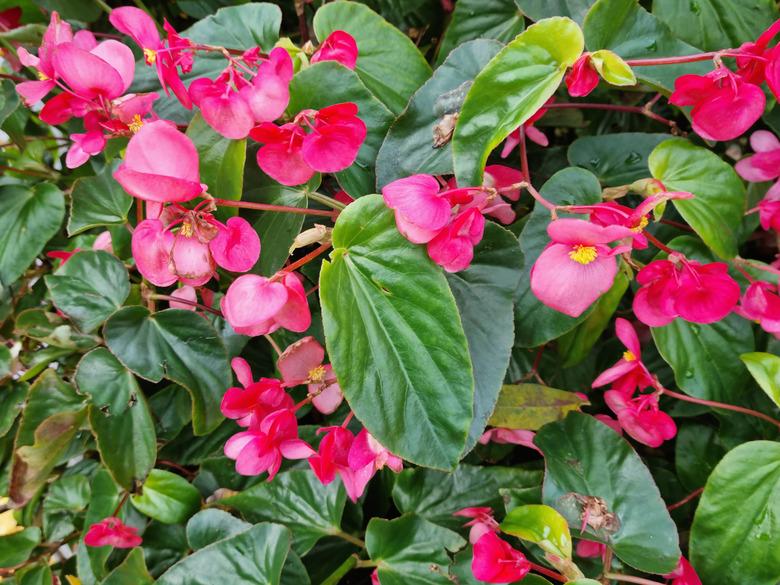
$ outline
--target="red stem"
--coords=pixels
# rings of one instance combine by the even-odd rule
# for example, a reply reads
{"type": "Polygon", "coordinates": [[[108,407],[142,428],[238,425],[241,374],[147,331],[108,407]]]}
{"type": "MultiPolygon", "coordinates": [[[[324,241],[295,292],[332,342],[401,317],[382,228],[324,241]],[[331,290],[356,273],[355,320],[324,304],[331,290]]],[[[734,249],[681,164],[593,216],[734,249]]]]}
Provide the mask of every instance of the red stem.
{"type": "Polygon", "coordinates": [[[222,313],[219,311],[210,307],[197,302],[175,297],[168,295],[154,294],[149,296],[150,299],[157,300],[164,300],[170,302],[175,302],[198,308],[211,313],[220,317],[223,317],[222,313]]]}
{"type": "Polygon", "coordinates": [[[296,270],[314,259],[326,251],[331,247],[331,243],[324,243],[314,250],[293,263],[286,266],[270,279],[273,280],[278,280],[285,273],[292,272],[296,270]]]}
{"type": "Polygon", "coordinates": [[[561,582],[565,583],[569,580],[562,575],[545,567],[529,561],[530,564],[533,570],[541,574],[561,582]]]}
{"type": "Polygon", "coordinates": [[[334,218],[338,213],[334,210],[320,210],[287,206],[283,206],[267,204],[219,199],[214,198],[214,202],[217,206],[228,207],[243,208],[256,210],[281,212],[297,214],[322,216],[334,218]]]}
{"type": "Polygon", "coordinates": [[[545,199],[530,183],[524,182],[520,185],[529,191],[531,195],[537,202],[550,211],[553,219],[557,219],[557,206],[545,199]]]}
{"type": "Polygon", "coordinates": [[[667,246],[651,234],[645,230],[644,234],[648,240],[656,247],[668,254],[674,253],[675,251],[667,246]]]}
{"type": "Polygon", "coordinates": [[[671,220],[665,219],[661,219],[659,222],[671,226],[684,231],[692,232],[695,231],[686,224],[679,222],[671,220]]]}
{"type": "Polygon", "coordinates": [[[125,491],[123,495],[118,504],[114,510],[112,514],[113,517],[117,517],[121,509],[126,502],[129,496],[129,491],[125,491]]]}
{"type": "Polygon", "coordinates": [[[686,63],[690,63],[709,60],[725,53],[722,51],[716,51],[672,57],[667,57],[643,59],[630,59],[625,61],[629,66],[633,67],[680,64],[686,63]]]}
{"type": "Polygon", "coordinates": [[[518,129],[520,138],[519,147],[521,162],[521,171],[523,175],[523,180],[524,180],[530,183],[531,179],[527,153],[527,146],[525,128],[521,125],[518,129]]]}
{"type": "Polygon", "coordinates": [[[667,510],[671,511],[678,508],[683,506],[699,496],[703,493],[705,487],[701,487],[691,493],[681,500],[671,505],[667,506],[667,510]]]}
{"type": "Polygon", "coordinates": [[[715,408],[734,411],[761,419],[780,428],[780,421],[777,420],[763,413],[750,409],[734,405],[727,404],[719,402],[695,398],[679,393],[671,391],[665,388],[661,388],[662,393],[676,399],[692,403],[704,405],[715,408]]]}
{"type": "Polygon", "coordinates": [[[576,103],[571,102],[567,103],[555,103],[546,105],[545,109],[585,109],[615,111],[639,114],[663,124],[671,128],[677,128],[676,122],[667,119],[649,110],[649,108],[642,106],[633,106],[612,104],[596,103],[576,103]]]}

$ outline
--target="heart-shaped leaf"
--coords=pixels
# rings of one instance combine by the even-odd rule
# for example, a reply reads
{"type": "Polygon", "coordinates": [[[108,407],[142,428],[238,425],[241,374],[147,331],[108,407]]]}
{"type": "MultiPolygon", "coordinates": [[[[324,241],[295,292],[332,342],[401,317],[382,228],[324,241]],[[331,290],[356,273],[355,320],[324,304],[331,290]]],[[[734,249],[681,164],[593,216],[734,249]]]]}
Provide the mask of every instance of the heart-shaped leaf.
{"type": "Polygon", "coordinates": [[[565,418],[568,412],[578,410],[589,403],[573,392],[560,390],[537,384],[504,385],[494,411],[489,422],[490,426],[518,429],[536,430],[548,423],[565,418]]]}
{"type": "Polygon", "coordinates": [[[143,514],[166,524],[174,524],[182,522],[194,514],[200,506],[201,500],[200,494],[196,488],[181,476],[164,470],[153,469],[142,486],[140,494],[135,494],[130,497],[133,506],[143,514]]]}

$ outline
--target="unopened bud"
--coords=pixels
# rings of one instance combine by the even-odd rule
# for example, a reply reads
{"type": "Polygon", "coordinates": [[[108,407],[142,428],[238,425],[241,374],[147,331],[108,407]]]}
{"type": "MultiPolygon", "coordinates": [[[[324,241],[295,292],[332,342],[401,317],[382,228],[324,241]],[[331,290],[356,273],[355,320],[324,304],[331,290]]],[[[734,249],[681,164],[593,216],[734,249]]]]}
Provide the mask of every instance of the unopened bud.
{"type": "Polygon", "coordinates": [[[331,235],[332,229],[320,224],[315,224],[315,226],[300,233],[295,239],[289,251],[290,255],[296,249],[308,246],[317,243],[321,243],[322,244],[331,242],[331,235]]]}

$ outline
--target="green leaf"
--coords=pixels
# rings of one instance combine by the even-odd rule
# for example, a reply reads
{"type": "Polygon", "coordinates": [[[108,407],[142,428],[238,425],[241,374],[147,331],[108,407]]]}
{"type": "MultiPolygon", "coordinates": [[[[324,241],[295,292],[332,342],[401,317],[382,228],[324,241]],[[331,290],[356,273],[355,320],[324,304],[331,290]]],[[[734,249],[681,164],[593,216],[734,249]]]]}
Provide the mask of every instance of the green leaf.
{"type": "Polygon", "coordinates": [[[460,185],[481,185],[483,170],[489,154],[502,140],[539,110],[556,91],[566,71],[577,59],[583,51],[583,39],[581,30],[571,19],[558,17],[543,20],[531,26],[497,54],[477,76],[463,104],[454,135],[452,148],[455,172],[460,185]]]}
{"type": "Polygon", "coordinates": [[[496,403],[509,362],[514,339],[512,323],[514,307],[513,296],[522,275],[522,254],[517,239],[512,233],[492,222],[487,222],[482,240],[475,248],[473,261],[466,270],[453,274],[447,274],[447,279],[456,302],[468,343],[474,374],[475,385],[473,418],[465,451],[471,450],[482,434],[496,403]],[[495,323],[509,323],[510,326],[496,327],[495,323]]]}
{"type": "Polygon", "coordinates": [[[19,106],[21,102],[19,95],[15,90],[15,84],[11,81],[7,79],[3,79],[0,83],[0,125],[2,125],[5,121],[19,106]]]}
{"type": "MultiPolygon", "coordinates": [[[[281,269],[290,254],[290,249],[296,237],[301,231],[304,220],[304,214],[272,212],[274,211],[261,212],[259,219],[253,222],[253,227],[260,237],[262,249],[259,259],[252,271],[269,277],[281,269]]],[[[274,184],[247,191],[244,196],[245,200],[267,204],[303,208],[307,207],[306,190],[274,184]]]]}
{"type": "Polygon", "coordinates": [[[410,39],[365,5],[354,2],[339,1],[326,4],[315,13],[313,24],[316,36],[321,42],[335,30],[343,30],[354,38],[358,47],[358,58],[355,71],[365,85],[393,114],[398,115],[405,107],[410,97],[431,75],[431,69],[418,49],[410,39]]]}
{"type": "Polygon", "coordinates": [[[140,495],[133,494],[130,499],[134,507],[146,516],[167,524],[176,524],[184,521],[194,514],[200,506],[201,500],[200,494],[197,489],[184,478],[168,471],[152,469],[143,485],[140,495]]]}
{"type": "Polygon", "coordinates": [[[434,72],[432,77],[414,93],[407,107],[391,126],[379,152],[376,163],[377,184],[380,188],[392,181],[418,173],[423,173],[435,175],[453,173],[453,166],[450,140],[438,148],[434,146],[434,130],[440,124],[446,123],[446,116],[458,112],[473,79],[502,48],[500,42],[484,39],[468,42],[454,49],[434,72]]]}
{"type": "Polygon", "coordinates": [[[70,212],[67,227],[68,235],[73,236],[95,227],[113,225],[120,225],[128,222],[128,213],[134,199],[125,192],[112,175],[113,169],[112,165],[108,165],[96,176],[79,178],[74,183],[71,195],[70,212]]]}
{"type": "Polygon", "coordinates": [[[679,426],[675,444],[675,469],[682,485],[691,492],[704,486],[712,471],[725,454],[725,448],[720,444],[716,431],[710,426],[693,422],[686,422],[679,426]]]}
{"type": "Polygon", "coordinates": [[[754,341],[751,323],[733,313],[719,322],[703,325],[688,322],[678,318],[669,325],[651,329],[654,341],[662,357],[673,369],[677,385],[687,394],[700,398],[730,403],[741,402],[747,378],[745,365],[737,357],[754,349],[754,341]]]}
{"type": "Polygon", "coordinates": [[[215,575],[219,575],[220,582],[224,585],[254,585],[260,583],[271,585],[279,585],[282,569],[290,547],[290,533],[285,527],[274,524],[257,524],[242,533],[220,540],[197,551],[174,565],[156,580],[157,585],[213,585],[215,575]]]}
{"type": "Polygon", "coordinates": [[[13,383],[3,385],[0,389],[0,437],[4,436],[10,431],[16,418],[22,411],[25,405],[25,401],[28,391],[28,385],[25,383],[11,382],[13,383]]]}
{"type": "Polygon", "coordinates": [[[40,543],[41,537],[41,533],[40,528],[34,527],[30,527],[18,532],[10,535],[0,536],[0,568],[11,567],[26,561],[35,547],[40,543]]]}
{"type": "MultiPolygon", "coordinates": [[[[100,467],[91,481],[91,498],[84,520],[84,526],[89,526],[113,515],[120,501],[120,491],[107,471],[100,467]]],[[[77,558],[78,574],[84,585],[89,585],[105,577],[107,571],[105,565],[112,549],[108,547],[88,547],[83,542],[83,533],[77,550],[77,558]]]]}
{"type": "Polygon", "coordinates": [[[616,86],[634,86],[637,82],[636,78],[630,66],[619,56],[611,51],[602,49],[594,52],[590,55],[591,62],[601,77],[610,84],[616,86]]]}
{"type": "Polygon", "coordinates": [[[585,578],[581,579],[577,579],[572,581],[568,581],[565,585],[600,585],[602,584],[594,579],[585,578]]]}
{"type": "Polygon", "coordinates": [[[473,506],[487,506],[498,509],[502,504],[502,499],[498,491],[503,488],[529,488],[539,486],[542,480],[542,471],[532,471],[516,468],[492,466],[488,468],[461,464],[452,474],[423,468],[407,469],[397,476],[392,493],[393,501],[401,513],[414,513],[432,522],[454,530],[463,527],[463,519],[454,517],[453,513],[463,508],[473,506]]]}
{"type": "Polygon", "coordinates": [[[51,484],[43,501],[43,525],[45,537],[48,542],[56,542],[66,537],[76,530],[75,522],[77,517],[83,514],[89,502],[90,494],[90,487],[88,478],[84,475],[69,475],[60,477],[51,484]]]}
{"type": "Polygon", "coordinates": [[[762,389],[777,406],[780,406],[780,357],[772,354],[761,352],[743,353],[740,358],[756,381],[762,389]]]}
{"type": "MultiPolygon", "coordinates": [[[[690,55],[701,51],[675,37],[666,25],[644,9],[637,0],[599,0],[593,4],[584,21],[583,29],[588,50],[609,49],[626,60],[635,59],[690,55]]],[[[635,73],[638,79],[667,93],[672,91],[675,79],[681,75],[691,73],[703,74],[711,69],[710,63],[685,63],[687,64],[636,67],[635,73]]]]}
{"type": "Polygon", "coordinates": [[[311,471],[303,469],[283,472],[276,476],[273,482],[260,483],[234,496],[219,500],[220,504],[240,511],[250,522],[271,521],[285,525],[292,531],[294,540],[293,549],[302,556],[309,551],[319,539],[340,532],[341,520],[346,500],[346,493],[340,481],[335,481],[324,487],[311,471]]]}
{"type": "MultiPolygon", "coordinates": [[[[587,318],[596,303],[578,318],[570,317],[543,305],[530,290],[530,272],[535,261],[550,241],[546,229],[551,219],[549,211],[537,204],[533,210],[520,236],[519,241],[524,257],[523,275],[517,292],[515,308],[515,344],[520,347],[535,347],[557,338],[571,330],[587,318]]],[[[601,188],[597,179],[590,172],[575,168],[566,168],[556,174],[544,184],[540,193],[552,203],[559,205],[587,205],[601,202],[601,188]]]]}
{"type": "Polygon", "coordinates": [[[662,142],[669,138],[668,134],[658,134],[630,132],[623,133],[583,136],[572,142],[567,151],[567,156],[570,164],[588,170],[597,176],[600,182],[606,186],[617,186],[626,185],[649,176],[648,158],[652,150],[662,142]]]}
{"type": "Polygon", "coordinates": [[[245,531],[252,525],[222,510],[216,509],[207,509],[199,512],[190,518],[186,527],[187,540],[191,548],[195,550],[201,549],[218,541],[235,535],[245,531]]]}
{"type": "Polygon", "coordinates": [[[104,335],[108,348],[124,365],[141,377],[158,383],[164,377],[185,387],[192,397],[193,429],[197,435],[207,434],[216,428],[223,419],[219,407],[225,389],[230,387],[232,379],[224,346],[217,333],[209,323],[194,312],[176,309],[170,309],[151,314],[145,307],[124,307],[109,318],[104,328],[104,335]]]}
{"type": "Polygon", "coordinates": [[[695,195],[694,199],[673,201],[674,206],[685,220],[711,249],[719,256],[726,259],[733,258],[737,253],[737,241],[738,235],[735,231],[740,225],[745,209],[745,190],[744,185],[732,166],[721,159],[719,155],[705,148],[696,146],[684,139],[676,138],[663,142],[653,150],[649,158],[649,167],[653,177],[663,182],[669,191],[688,191],[695,195]]]}
{"type": "Polygon", "coordinates": [[[19,185],[9,185],[0,187],[0,286],[7,286],[19,278],[42,250],[47,242],[58,232],[64,216],[64,198],[62,192],[54,185],[47,183],[40,183],[31,189],[19,185]]]}
{"type": "MultiPolygon", "coordinates": [[[[240,200],[243,189],[244,168],[246,160],[246,139],[240,140],[231,140],[220,135],[205,122],[201,114],[197,113],[191,121],[186,131],[186,135],[192,140],[196,147],[199,156],[201,181],[207,185],[209,194],[217,198],[229,200],[240,200]]],[[[218,212],[227,215],[237,215],[237,209],[223,209],[218,212]]]]}
{"type": "Polygon", "coordinates": [[[100,585],[151,585],[155,582],[147,570],[144,558],[144,551],[140,548],[133,548],[120,565],[115,568],[100,585]]]}
{"type": "Polygon", "coordinates": [[[467,543],[458,534],[415,515],[405,515],[392,521],[373,517],[368,524],[366,532],[366,548],[371,559],[378,564],[377,571],[382,585],[450,585],[449,572],[450,558],[446,551],[456,552],[467,543]]]}
{"type": "Polygon", "coordinates": [[[535,441],[545,456],[546,471],[543,492],[544,503],[553,506],[566,517],[570,527],[580,530],[583,520],[583,506],[599,497],[613,519],[598,531],[587,525],[586,538],[607,544],[622,561],[641,571],[660,574],[665,574],[675,569],[680,556],[677,531],[650,473],[628,442],[607,426],[590,416],[577,412],[569,414],[565,420],[547,425],[538,432],[535,441]]]}
{"type": "Polygon", "coordinates": [[[106,414],[115,415],[121,415],[127,408],[133,404],[141,393],[134,375],[130,372],[103,346],[90,352],[83,357],[77,367],[74,379],[80,393],[88,395],[91,403],[106,414]]]}
{"type": "Polygon", "coordinates": [[[518,429],[536,430],[548,423],[563,419],[569,412],[578,410],[589,403],[572,392],[564,391],[537,384],[504,385],[489,423],[491,426],[518,429]]]}
{"type": "Polygon", "coordinates": [[[594,4],[595,0],[514,0],[527,17],[535,21],[545,18],[556,16],[567,16],[571,18],[581,26],[589,9],[594,4]]]}
{"type": "Polygon", "coordinates": [[[741,445],[729,452],[717,466],[708,481],[698,506],[691,530],[690,545],[690,559],[704,583],[717,583],[721,585],[743,585],[747,578],[751,585],[775,585],[780,579],[780,550],[776,542],[777,520],[780,515],[780,444],[768,441],[754,441],[741,445]]]}
{"type": "Polygon", "coordinates": [[[336,173],[339,183],[345,191],[353,197],[357,197],[374,192],[376,182],[374,168],[378,152],[387,131],[394,118],[393,113],[368,90],[357,73],[334,61],[325,61],[306,68],[295,75],[290,85],[290,102],[287,112],[296,113],[307,108],[318,109],[337,103],[352,102],[358,105],[358,117],[367,125],[368,133],[355,162],[345,170],[336,173]]]}
{"type": "Polygon", "coordinates": [[[677,37],[705,51],[712,51],[740,46],[744,42],[753,41],[779,17],[774,0],[699,0],[694,4],[672,0],[654,0],[653,5],[653,14],[665,23],[677,37]]]}
{"type": "Polygon", "coordinates": [[[444,35],[439,46],[436,61],[437,66],[443,62],[450,52],[467,41],[483,38],[506,42],[510,41],[525,28],[523,15],[514,0],[460,0],[455,7],[444,35]]]}
{"type": "Polygon", "coordinates": [[[522,539],[539,545],[545,552],[564,559],[570,559],[572,555],[572,539],[566,519],[553,508],[545,505],[526,505],[511,509],[501,524],[502,531],[522,539]]]}
{"type": "Polygon", "coordinates": [[[94,335],[83,334],[75,328],[63,317],[53,312],[35,308],[25,310],[18,314],[14,325],[14,334],[31,338],[51,346],[78,351],[85,351],[94,347],[100,342],[100,338],[94,335]]]}
{"type": "MultiPolygon", "coordinates": [[[[111,473],[117,483],[126,489],[131,490],[136,481],[142,482],[155,464],[157,452],[154,424],[145,397],[139,390],[136,383],[133,401],[122,414],[104,412],[96,406],[89,407],[89,422],[96,439],[101,460],[111,473]]],[[[133,376],[125,370],[124,376],[133,376]]]]}
{"type": "Polygon", "coordinates": [[[323,261],[320,276],[320,293],[328,352],[341,387],[356,416],[385,447],[404,459],[420,465],[441,468],[453,468],[463,452],[471,423],[474,386],[468,347],[454,299],[440,268],[433,264],[422,246],[411,244],[396,229],[394,217],[378,194],[359,199],[340,214],[332,235],[334,248],[330,261],[323,261]]]}
{"type": "Polygon", "coordinates": [[[43,277],[56,307],[67,315],[85,332],[91,332],[98,328],[106,319],[124,303],[130,292],[130,285],[127,270],[122,262],[107,251],[79,251],[52,274],[43,277]]]}
{"type": "Polygon", "coordinates": [[[59,12],[63,19],[71,19],[83,22],[90,23],[98,19],[102,13],[100,7],[96,4],[82,2],[81,0],[34,0],[36,4],[50,12],[55,11],[59,12]]]}

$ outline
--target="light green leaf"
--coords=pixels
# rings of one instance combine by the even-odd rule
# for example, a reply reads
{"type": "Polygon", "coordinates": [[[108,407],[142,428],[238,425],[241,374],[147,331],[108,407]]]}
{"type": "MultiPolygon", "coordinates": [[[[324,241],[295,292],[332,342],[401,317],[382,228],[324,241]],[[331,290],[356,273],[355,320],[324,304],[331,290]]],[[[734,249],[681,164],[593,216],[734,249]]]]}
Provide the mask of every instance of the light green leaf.
{"type": "Polygon", "coordinates": [[[763,390],[777,406],[780,406],[780,357],[772,354],[761,352],[743,353],[740,358],[756,381],[763,390]]]}
{"type": "Polygon", "coordinates": [[[558,17],[543,20],[531,26],[495,56],[475,79],[463,105],[454,134],[452,148],[455,172],[460,185],[481,185],[484,166],[491,151],[514,130],[536,113],[556,91],[568,67],[574,63],[583,51],[583,33],[572,19],[558,17]]]}
{"type": "Polygon", "coordinates": [[[545,552],[563,559],[571,559],[572,551],[572,539],[566,519],[552,507],[544,505],[527,505],[513,508],[501,524],[502,531],[522,539],[539,545],[545,552]]]}
{"type": "Polygon", "coordinates": [[[67,227],[68,235],[73,236],[95,227],[124,224],[133,201],[132,197],[126,193],[112,175],[113,169],[112,165],[106,165],[102,172],[92,177],[79,178],[74,183],[71,195],[70,212],[67,227]]]}
{"type": "Polygon", "coordinates": [[[601,77],[610,84],[616,86],[634,86],[637,82],[636,77],[630,66],[619,56],[613,52],[608,50],[603,49],[593,52],[590,56],[591,62],[601,77]]]}
{"type": "Polygon", "coordinates": [[[30,527],[10,535],[0,536],[0,568],[11,567],[26,561],[35,547],[40,543],[41,537],[41,530],[37,527],[30,527]]]}
{"type": "Polygon", "coordinates": [[[474,384],[467,344],[454,299],[440,268],[429,259],[424,248],[410,243],[398,232],[393,215],[378,194],[360,199],[346,208],[339,217],[333,233],[333,250],[330,261],[323,261],[320,277],[320,293],[328,352],[345,396],[357,417],[380,443],[405,460],[430,467],[453,468],[464,449],[472,419],[474,384]]]}
{"type": "Polygon", "coordinates": [[[200,506],[201,500],[200,494],[197,489],[184,478],[168,471],[153,469],[142,486],[141,493],[132,495],[130,499],[134,507],[142,513],[165,524],[176,524],[184,521],[195,513],[200,506]]]}
{"type": "Polygon", "coordinates": [[[101,585],[151,585],[155,582],[147,570],[144,558],[144,551],[140,548],[133,548],[126,558],[102,581],[101,585]]]}
{"type": "Polygon", "coordinates": [[[494,411],[489,422],[490,426],[518,429],[536,430],[548,423],[565,418],[568,412],[578,410],[589,403],[581,398],[575,393],[556,389],[537,384],[504,385],[494,411]]]}

